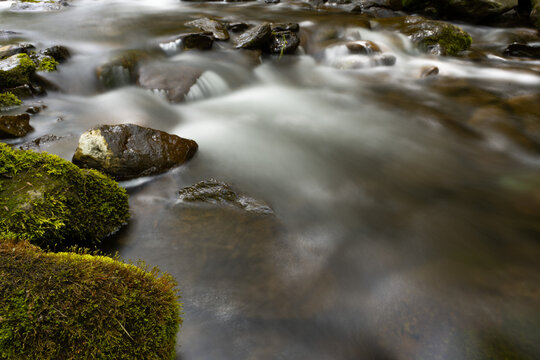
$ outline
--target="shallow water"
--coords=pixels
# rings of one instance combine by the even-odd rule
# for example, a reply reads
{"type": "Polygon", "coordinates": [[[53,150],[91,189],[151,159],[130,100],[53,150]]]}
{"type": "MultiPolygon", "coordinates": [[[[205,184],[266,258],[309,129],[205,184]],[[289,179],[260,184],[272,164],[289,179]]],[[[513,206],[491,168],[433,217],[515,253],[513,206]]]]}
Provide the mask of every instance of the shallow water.
{"type": "MultiPolygon", "coordinates": [[[[71,48],[75,56],[46,77],[62,89],[40,100],[49,107],[31,120],[36,131],[20,142],[49,133],[66,137],[45,149],[70,160],[81,132],[97,124],[136,123],[197,140],[200,150],[189,163],[160,176],[122,183],[129,190],[132,219],[107,245],[127,259],[141,259],[172,274],[178,282],[184,305],[184,324],[178,336],[178,359],[431,359],[530,358],[540,358],[540,164],[538,154],[499,134],[462,122],[481,108],[501,105],[508,97],[540,94],[540,61],[501,58],[496,52],[517,37],[532,36],[529,31],[466,26],[478,47],[490,54],[479,61],[432,57],[418,53],[406,38],[389,31],[365,29],[359,16],[343,15],[337,6],[318,11],[300,2],[286,2],[272,7],[263,3],[189,3],[174,1],[78,1],[60,13],[13,13],[0,1],[0,29],[21,32],[20,38],[41,47],[60,44],[71,48]],[[218,42],[211,52],[188,51],[165,56],[158,45],[189,29],[183,23],[199,16],[213,16],[226,20],[300,22],[304,41],[300,55],[264,58],[261,62],[218,42]],[[129,86],[102,93],[94,69],[122,49],[148,49],[160,62],[197,66],[206,72],[183,104],[169,104],[164,95],[129,86]],[[252,214],[224,207],[176,204],[179,189],[210,177],[230,183],[242,192],[271,205],[274,216],[252,214]],[[375,40],[384,52],[396,56],[396,66],[379,66],[344,51],[343,40],[375,40]],[[422,66],[437,66],[440,74],[436,78],[418,79],[422,66]],[[338,35],[325,41],[325,31],[338,35]]],[[[539,113],[529,120],[540,122],[539,113]]]]}

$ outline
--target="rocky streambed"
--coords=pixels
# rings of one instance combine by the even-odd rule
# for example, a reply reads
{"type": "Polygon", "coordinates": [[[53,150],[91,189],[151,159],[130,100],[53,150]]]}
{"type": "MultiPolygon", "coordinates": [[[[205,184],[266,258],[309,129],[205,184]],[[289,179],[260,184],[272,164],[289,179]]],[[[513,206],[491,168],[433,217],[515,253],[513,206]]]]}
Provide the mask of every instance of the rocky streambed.
{"type": "Polygon", "coordinates": [[[0,139],[14,148],[51,152],[83,168],[96,168],[120,182],[129,194],[130,220],[120,231],[101,240],[100,248],[128,259],[141,259],[173,275],[182,291],[184,321],[176,345],[177,359],[344,359],[355,358],[394,359],[533,359],[540,356],[540,265],[540,161],[540,4],[536,0],[426,1],[361,0],[345,1],[105,1],[74,0],[70,1],[0,1],[0,139]]]}

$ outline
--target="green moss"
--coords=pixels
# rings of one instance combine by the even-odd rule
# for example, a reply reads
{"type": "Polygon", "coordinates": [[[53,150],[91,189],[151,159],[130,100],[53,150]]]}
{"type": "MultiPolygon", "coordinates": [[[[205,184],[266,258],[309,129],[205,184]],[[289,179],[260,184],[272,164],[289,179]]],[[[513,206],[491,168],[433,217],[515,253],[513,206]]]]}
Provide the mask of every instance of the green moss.
{"type": "Polygon", "coordinates": [[[439,27],[439,31],[431,36],[424,37],[419,43],[420,47],[425,50],[431,46],[439,44],[444,50],[445,54],[453,56],[469,48],[472,42],[472,39],[470,35],[461,29],[451,24],[444,24],[439,27]]]}
{"type": "Polygon", "coordinates": [[[9,92],[4,92],[6,93],[0,93],[0,108],[3,108],[17,106],[22,104],[22,101],[18,98],[13,93],[9,92]]]}
{"type": "Polygon", "coordinates": [[[104,237],[117,229],[130,218],[127,195],[124,189],[120,188],[117,183],[108,177],[94,170],[83,170],[71,163],[53,155],[12,149],[5,144],[0,143],[0,235],[8,233],[15,234],[17,238],[26,239],[41,247],[61,248],[73,244],[95,245],[104,237]]]}
{"type": "Polygon", "coordinates": [[[36,70],[36,67],[34,63],[27,54],[18,54],[1,61],[4,62],[12,62],[17,61],[18,65],[15,67],[8,70],[0,70],[0,88],[6,88],[15,87],[29,83],[32,77],[36,70]]]}
{"type": "Polygon", "coordinates": [[[53,58],[49,56],[46,56],[41,59],[37,69],[38,71],[42,71],[51,72],[56,70],[59,63],[53,58]]]}
{"type": "Polygon", "coordinates": [[[16,243],[0,240],[0,358],[8,360],[99,359],[174,359],[176,333],[181,323],[180,306],[172,277],[161,273],[156,269],[149,270],[106,257],[68,253],[51,253],[45,252],[25,242],[16,243]]]}

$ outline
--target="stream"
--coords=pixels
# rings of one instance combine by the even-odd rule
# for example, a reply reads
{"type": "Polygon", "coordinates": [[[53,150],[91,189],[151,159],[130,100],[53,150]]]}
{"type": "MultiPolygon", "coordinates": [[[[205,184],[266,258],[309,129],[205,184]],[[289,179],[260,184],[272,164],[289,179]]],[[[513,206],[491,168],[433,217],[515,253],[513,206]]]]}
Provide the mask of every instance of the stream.
{"type": "MultiPolygon", "coordinates": [[[[118,252],[123,259],[141,260],[173,275],[181,292],[184,321],[177,340],[177,360],[222,359],[540,359],[540,136],[540,60],[502,57],[501,50],[520,37],[540,46],[540,37],[534,30],[461,25],[472,37],[476,57],[439,57],[419,52],[405,35],[365,24],[370,21],[330,3],[320,9],[307,2],[287,1],[274,5],[261,2],[182,2],[174,0],[77,0],[60,12],[11,12],[10,1],[0,1],[0,30],[18,32],[18,41],[27,41],[40,48],[64,44],[73,55],[54,72],[43,75],[59,88],[34,101],[48,106],[30,120],[35,132],[10,143],[22,143],[50,133],[63,138],[43,148],[71,161],[80,134],[98,124],[134,123],[196,140],[200,149],[191,161],[164,174],[120,183],[130,192],[131,223],[107,241],[107,251],[118,252]],[[226,21],[300,23],[301,48],[293,55],[259,57],[216,40],[211,51],[182,51],[164,47],[176,35],[194,30],[183,23],[202,17],[213,17],[226,21]],[[104,92],[95,69],[120,52],[132,49],[144,50],[161,66],[179,63],[205,71],[182,103],[171,103],[160,93],[129,84],[104,92]],[[263,215],[224,206],[178,204],[178,190],[208,178],[226,182],[242,193],[268,204],[275,213],[263,215]],[[396,60],[391,67],[347,53],[343,41],[371,40],[396,60]],[[513,112],[519,130],[503,131],[492,123],[516,99],[534,99],[513,112]],[[438,75],[424,78],[419,75],[427,67],[438,67],[438,75]]],[[[14,42],[2,34],[0,44],[14,42]]]]}

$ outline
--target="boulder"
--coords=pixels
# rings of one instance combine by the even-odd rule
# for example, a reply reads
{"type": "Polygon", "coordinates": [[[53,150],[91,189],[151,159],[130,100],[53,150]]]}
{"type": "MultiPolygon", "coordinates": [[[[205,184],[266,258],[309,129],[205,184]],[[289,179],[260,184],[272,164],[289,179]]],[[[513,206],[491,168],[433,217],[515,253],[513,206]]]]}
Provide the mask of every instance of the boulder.
{"type": "Polygon", "coordinates": [[[62,63],[66,61],[71,57],[71,53],[69,49],[67,47],[59,45],[55,45],[42,51],[43,55],[52,57],[55,60],[60,63],[62,63]]]}
{"type": "Polygon", "coordinates": [[[210,32],[215,39],[220,40],[228,40],[229,36],[228,32],[224,24],[216,20],[208,18],[202,18],[185,23],[186,26],[190,26],[195,27],[205,32],[210,32]]]}
{"type": "Polygon", "coordinates": [[[27,54],[35,50],[35,48],[32,44],[26,43],[21,43],[19,44],[15,44],[7,45],[0,47],[0,59],[1,59],[22,53],[26,53],[27,54]]]}
{"type": "Polygon", "coordinates": [[[161,173],[181,164],[193,157],[198,147],[195,141],[183,138],[158,130],[147,128],[132,124],[122,124],[120,125],[102,125],[89,130],[81,135],[78,146],[73,157],[73,163],[80,167],[97,169],[109,175],[118,180],[124,180],[161,173]]]}
{"type": "Polygon", "coordinates": [[[138,84],[142,87],[155,91],[163,92],[166,96],[168,100],[174,103],[180,102],[184,100],[190,89],[197,81],[203,72],[201,69],[174,62],[168,63],[158,63],[146,64],[139,68],[138,84]]]}
{"type": "Polygon", "coordinates": [[[105,237],[114,232],[128,220],[129,216],[128,198],[125,190],[110,178],[94,170],[83,170],[71,163],[53,155],[11,149],[8,145],[0,143],[0,238],[25,239],[36,245],[46,248],[62,248],[76,244],[84,246],[96,245],[105,237]]]}
{"type": "Polygon", "coordinates": [[[30,118],[28,114],[24,113],[25,114],[13,115],[0,115],[0,139],[5,138],[15,138],[22,137],[26,135],[30,132],[34,130],[29,123],[30,118]]]}
{"type": "Polygon", "coordinates": [[[235,44],[236,48],[249,49],[263,49],[266,45],[271,39],[272,35],[272,29],[269,23],[262,23],[255,27],[244,32],[236,39],[235,44]]]}
{"type": "Polygon", "coordinates": [[[89,254],[45,252],[25,242],[16,243],[0,239],[0,322],[0,347],[3,359],[174,359],[176,334],[182,321],[180,315],[180,307],[175,281],[171,276],[160,272],[156,269],[151,271],[104,256],[93,256],[89,254]]]}
{"type": "Polygon", "coordinates": [[[32,78],[36,71],[36,67],[34,63],[27,54],[16,54],[0,61],[0,89],[4,89],[24,85],[30,83],[32,78]]]}
{"type": "Polygon", "coordinates": [[[272,210],[268,205],[263,202],[235,192],[230,185],[213,179],[202,181],[191,186],[183,188],[179,192],[179,203],[203,203],[226,206],[241,209],[249,212],[261,214],[273,214],[272,210]]]}
{"type": "Polygon", "coordinates": [[[213,42],[213,38],[210,32],[205,33],[192,33],[180,35],[175,41],[176,45],[177,45],[177,49],[186,50],[194,49],[201,50],[208,50],[212,48],[213,42]]]}
{"type": "Polygon", "coordinates": [[[286,31],[272,31],[271,36],[268,42],[265,47],[265,51],[271,54],[281,54],[279,55],[293,54],[296,50],[300,44],[300,40],[296,33],[297,32],[290,31],[284,30],[286,31]]]}
{"type": "Polygon", "coordinates": [[[419,16],[407,16],[403,17],[384,19],[378,19],[377,22],[380,26],[390,28],[398,31],[408,36],[415,45],[422,51],[435,55],[457,55],[461,52],[467,50],[470,46],[472,42],[471,36],[459,27],[443,21],[429,20],[419,16]]]}

